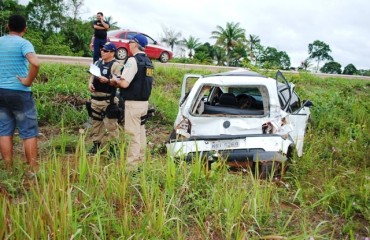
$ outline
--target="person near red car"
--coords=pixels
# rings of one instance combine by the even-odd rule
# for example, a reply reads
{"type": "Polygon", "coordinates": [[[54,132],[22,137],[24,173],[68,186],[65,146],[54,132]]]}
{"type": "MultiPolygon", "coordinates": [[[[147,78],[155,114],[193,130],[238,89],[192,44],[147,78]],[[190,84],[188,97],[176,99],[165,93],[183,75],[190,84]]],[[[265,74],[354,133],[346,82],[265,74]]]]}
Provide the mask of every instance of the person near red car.
{"type": "Polygon", "coordinates": [[[133,57],[129,57],[125,64],[120,78],[114,80],[120,88],[120,93],[125,102],[124,126],[125,132],[130,138],[129,141],[130,141],[128,149],[127,164],[129,168],[136,167],[141,162],[145,160],[146,142],[146,132],[144,123],[146,119],[148,108],[148,102],[151,92],[153,80],[154,66],[144,51],[148,43],[147,39],[143,34],[138,34],[129,39],[129,46],[130,50],[133,54],[133,57]]]}
{"type": "Polygon", "coordinates": [[[97,13],[97,18],[93,23],[94,33],[93,46],[94,50],[93,55],[93,62],[95,63],[101,56],[100,52],[100,48],[107,42],[107,32],[110,27],[110,26],[109,22],[104,19],[102,11],[97,13]]]}

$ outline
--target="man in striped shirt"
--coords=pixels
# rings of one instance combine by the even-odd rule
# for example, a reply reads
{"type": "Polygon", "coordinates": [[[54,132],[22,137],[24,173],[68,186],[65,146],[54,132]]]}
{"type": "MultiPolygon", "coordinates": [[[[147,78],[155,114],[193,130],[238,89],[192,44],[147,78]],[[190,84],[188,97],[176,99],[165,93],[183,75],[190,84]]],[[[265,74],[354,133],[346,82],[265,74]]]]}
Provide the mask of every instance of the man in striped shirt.
{"type": "Polygon", "coordinates": [[[27,28],[25,17],[18,15],[13,15],[9,17],[8,24],[9,34],[0,38],[0,151],[3,159],[8,168],[12,167],[13,149],[13,136],[17,127],[19,135],[22,139],[25,153],[25,160],[30,166],[32,171],[36,171],[38,166],[37,157],[37,146],[38,126],[36,105],[30,87],[37,76],[40,65],[33,46],[29,41],[23,38],[27,28]]]}

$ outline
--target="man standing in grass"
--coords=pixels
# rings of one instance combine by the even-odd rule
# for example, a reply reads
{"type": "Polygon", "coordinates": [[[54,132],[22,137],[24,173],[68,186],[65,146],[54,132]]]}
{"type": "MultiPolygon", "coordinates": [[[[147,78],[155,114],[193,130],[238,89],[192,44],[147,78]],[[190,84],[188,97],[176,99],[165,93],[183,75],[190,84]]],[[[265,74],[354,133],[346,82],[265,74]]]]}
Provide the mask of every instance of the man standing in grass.
{"type": "Polygon", "coordinates": [[[93,62],[95,63],[101,56],[100,52],[100,48],[107,42],[107,31],[110,27],[110,26],[109,22],[104,20],[103,13],[98,11],[97,15],[97,19],[93,22],[94,33],[93,40],[93,50],[94,48],[93,57],[93,62]]]}
{"type": "Polygon", "coordinates": [[[3,159],[8,168],[12,167],[13,149],[13,138],[16,128],[18,128],[19,134],[23,141],[26,162],[31,166],[31,170],[36,171],[38,166],[37,157],[37,146],[38,126],[36,105],[30,87],[37,76],[40,65],[33,46],[29,41],[22,38],[26,31],[26,21],[24,17],[19,15],[13,15],[9,17],[8,24],[9,34],[0,38],[0,151],[3,159]]]}
{"type": "Polygon", "coordinates": [[[151,92],[153,80],[153,72],[154,68],[151,61],[144,52],[145,48],[148,43],[147,38],[141,34],[136,34],[129,42],[130,51],[133,55],[133,57],[128,58],[127,62],[125,63],[121,78],[115,81],[120,88],[121,96],[125,101],[125,115],[124,119],[125,121],[124,126],[125,132],[130,136],[130,141],[128,150],[127,163],[130,167],[135,166],[139,163],[145,160],[146,140],[145,122],[148,109],[148,102],[151,92]]]}
{"type": "Polygon", "coordinates": [[[110,80],[113,76],[120,76],[122,66],[114,57],[116,51],[116,47],[112,42],[108,42],[102,47],[101,51],[102,59],[96,62],[95,64],[100,70],[101,76],[91,76],[90,79],[88,88],[91,93],[91,106],[92,128],[92,139],[94,144],[88,153],[92,154],[96,154],[101,146],[102,143],[110,143],[110,152],[114,155],[115,151],[113,141],[117,140],[119,136],[119,128],[117,120],[117,108],[113,109],[108,106],[116,106],[118,100],[115,95],[116,91],[116,88],[110,80]]]}

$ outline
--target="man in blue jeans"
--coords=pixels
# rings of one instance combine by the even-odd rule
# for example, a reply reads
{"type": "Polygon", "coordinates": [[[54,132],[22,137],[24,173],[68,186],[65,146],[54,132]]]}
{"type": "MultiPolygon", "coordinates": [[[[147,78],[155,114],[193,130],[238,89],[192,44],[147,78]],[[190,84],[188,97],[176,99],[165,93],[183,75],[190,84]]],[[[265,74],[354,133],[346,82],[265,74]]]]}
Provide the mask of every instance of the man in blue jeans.
{"type": "Polygon", "coordinates": [[[107,41],[107,31],[110,27],[110,26],[109,22],[104,20],[103,13],[98,11],[97,15],[97,19],[93,22],[94,34],[93,49],[94,47],[93,58],[93,62],[95,63],[101,57],[100,53],[100,49],[107,41]]]}
{"type": "Polygon", "coordinates": [[[9,34],[0,38],[0,151],[3,159],[8,168],[12,167],[13,149],[13,138],[16,127],[18,128],[19,134],[23,141],[26,162],[31,166],[31,170],[36,171],[38,166],[37,157],[37,146],[38,126],[36,106],[32,94],[30,87],[37,75],[40,65],[33,46],[29,41],[23,38],[27,28],[25,17],[18,15],[13,15],[9,17],[8,24],[9,34]]]}

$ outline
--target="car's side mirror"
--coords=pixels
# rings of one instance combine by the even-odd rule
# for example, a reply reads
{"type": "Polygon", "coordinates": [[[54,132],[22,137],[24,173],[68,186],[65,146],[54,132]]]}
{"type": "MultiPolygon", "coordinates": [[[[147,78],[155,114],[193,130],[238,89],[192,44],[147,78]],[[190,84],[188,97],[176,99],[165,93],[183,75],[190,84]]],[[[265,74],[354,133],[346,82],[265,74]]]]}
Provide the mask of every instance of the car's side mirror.
{"type": "Polygon", "coordinates": [[[154,43],[155,46],[157,43],[157,41],[152,42],[154,43]]]}
{"type": "Polygon", "coordinates": [[[312,102],[309,100],[303,100],[303,106],[306,107],[310,107],[314,106],[313,102],[312,102]]]}

